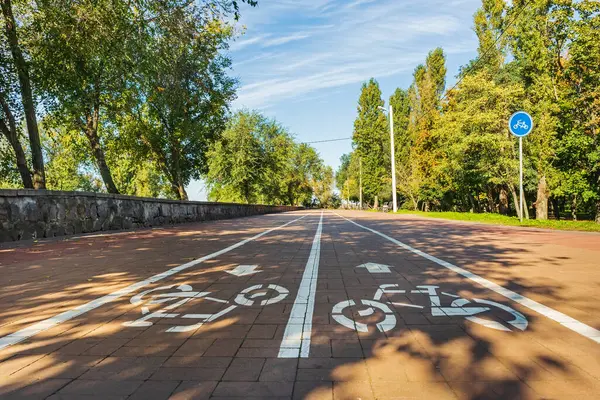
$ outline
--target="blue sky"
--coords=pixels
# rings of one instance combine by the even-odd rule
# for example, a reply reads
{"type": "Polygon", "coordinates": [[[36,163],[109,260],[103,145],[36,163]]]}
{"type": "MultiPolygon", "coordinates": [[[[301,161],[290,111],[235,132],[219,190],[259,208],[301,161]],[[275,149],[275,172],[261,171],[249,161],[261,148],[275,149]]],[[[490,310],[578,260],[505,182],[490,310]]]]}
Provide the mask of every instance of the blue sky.
{"type": "MultiPolygon", "coordinates": [[[[428,52],[439,45],[447,54],[448,86],[453,83],[459,68],[476,55],[477,40],[472,28],[472,17],[482,0],[260,0],[257,8],[243,6],[238,28],[243,32],[231,45],[229,54],[233,62],[232,74],[240,80],[238,98],[233,105],[233,109],[247,108],[256,109],[276,119],[294,133],[297,141],[306,142],[347,137],[351,136],[361,84],[373,76],[379,81],[385,101],[397,87],[407,88],[412,80],[412,72],[417,65],[423,62],[428,52]]],[[[351,151],[351,141],[313,144],[326,163],[336,169],[341,155],[351,151]]],[[[206,200],[202,182],[192,182],[187,189],[191,200],[206,200]]]]}

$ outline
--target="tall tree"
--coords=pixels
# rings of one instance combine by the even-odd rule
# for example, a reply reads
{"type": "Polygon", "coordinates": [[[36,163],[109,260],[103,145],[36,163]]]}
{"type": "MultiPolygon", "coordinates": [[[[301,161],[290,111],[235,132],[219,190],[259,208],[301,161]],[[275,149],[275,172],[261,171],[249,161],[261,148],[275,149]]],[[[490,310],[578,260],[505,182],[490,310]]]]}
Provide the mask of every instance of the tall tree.
{"type": "Polygon", "coordinates": [[[410,197],[414,206],[416,209],[416,202],[413,194],[410,190],[410,169],[411,153],[413,145],[413,139],[410,134],[409,129],[410,116],[411,112],[410,96],[408,90],[397,88],[390,98],[389,101],[393,109],[394,125],[395,161],[397,180],[397,189],[403,197],[410,197]]]}
{"type": "Polygon", "coordinates": [[[106,160],[102,135],[103,125],[108,123],[110,113],[119,107],[136,67],[136,55],[139,51],[138,45],[142,45],[135,22],[138,17],[136,9],[119,0],[81,1],[56,2],[51,0],[41,0],[38,4],[39,9],[32,28],[39,32],[32,51],[37,61],[41,86],[49,95],[49,106],[52,111],[61,115],[63,120],[86,137],[99,172],[109,193],[119,193],[106,160]]]}
{"type": "Polygon", "coordinates": [[[412,141],[408,130],[410,118],[410,99],[408,91],[400,88],[397,88],[390,98],[389,101],[393,109],[394,125],[394,135],[396,152],[395,153],[397,163],[406,163],[409,157],[409,153],[412,146],[412,141]]]}
{"type": "Polygon", "coordinates": [[[318,154],[315,149],[306,144],[294,144],[292,150],[292,154],[285,167],[285,174],[282,180],[287,198],[287,204],[292,205],[309,205],[312,200],[313,190],[310,184],[312,174],[322,162],[318,154]]]}
{"type": "Polygon", "coordinates": [[[361,163],[360,158],[355,150],[351,153],[342,155],[340,159],[341,164],[335,174],[335,184],[340,193],[340,195],[343,200],[360,201],[360,173],[361,168],[359,164],[361,163]]]}
{"type": "Polygon", "coordinates": [[[327,207],[332,200],[333,194],[334,173],[332,167],[321,164],[312,174],[312,186],[314,195],[320,206],[327,207]]]}
{"type": "MultiPolygon", "coordinates": [[[[17,23],[13,11],[13,6],[11,0],[1,0],[0,4],[4,21],[4,33],[12,57],[12,61],[18,77],[21,101],[26,122],[32,156],[33,176],[33,187],[37,189],[44,189],[46,184],[43,158],[37,121],[35,104],[30,74],[29,64],[25,57],[24,52],[19,40],[19,35],[17,31],[17,23]]],[[[3,99],[3,113],[9,122],[7,127],[10,137],[9,141],[13,147],[25,187],[29,186],[29,180],[26,176],[23,160],[22,149],[19,149],[20,144],[15,138],[15,132],[10,125],[14,118],[8,108],[7,94],[4,88],[0,87],[0,95],[3,99]]],[[[2,131],[6,136],[7,132],[3,127],[2,131]]]]}
{"type": "Polygon", "coordinates": [[[474,30],[478,38],[477,58],[469,63],[466,67],[461,70],[461,74],[468,74],[476,72],[476,70],[486,69],[490,70],[494,73],[498,72],[505,62],[505,58],[507,47],[507,35],[504,35],[505,23],[505,17],[507,9],[506,0],[482,0],[482,5],[476,12],[474,16],[474,30]]]}
{"type": "Polygon", "coordinates": [[[436,122],[440,115],[441,107],[441,98],[444,92],[446,76],[445,56],[441,48],[436,48],[428,54],[425,65],[419,65],[414,71],[414,81],[411,92],[411,124],[409,128],[414,141],[413,163],[416,167],[420,182],[420,195],[424,200],[424,207],[427,211],[433,202],[439,202],[443,194],[434,175],[434,169],[438,161],[436,153],[438,146],[433,130],[436,122]]]}
{"type": "Polygon", "coordinates": [[[23,187],[28,188],[34,188],[33,182],[24,151],[20,141],[20,136],[14,116],[8,104],[7,96],[2,92],[0,92],[0,130],[6,138],[12,149],[16,165],[20,175],[23,187]]]}
{"type": "Polygon", "coordinates": [[[357,108],[357,116],[354,123],[353,141],[357,154],[362,160],[364,196],[364,200],[368,202],[373,201],[376,196],[389,198],[389,188],[388,183],[391,179],[388,172],[390,168],[389,154],[387,150],[389,146],[389,135],[387,119],[385,113],[380,109],[384,104],[378,82],[372,78],[362,86],[357,108]]]}
{"type": "Polygon", "coordinates": [[[565,68],[566,100],[562,106],[563,124],[567,131],[562,137],[558,146],[559,169],[563,178],[560,182],[568,182],[566,189],[572,194],[577,193],[583,202],[590,200],[594,201],[594,208],[596,222],[600,223],[600,83],[600,34],[600,6],[599,2],[574,2],[573,7],[578,17],[572,21],[568,58],[564,60],[565,68]]]}
{"type": "Polygon", "coordinates": [[[145,128],[138,133],[158,162],[178,198],[187,199],[185,188],[192,178],[198,178],[208,170],[206,156],[210,143],[217,139],[224,128],[229,103],[234,99],[236,81],[225,74],[232,62],[220,53],[227,48],[227,42],[233,33],[232,27],[214,16],[209,6],[191,6],[170,12],[162,10],[156,19],[145,52],[142,68],[143,72],[138,78],[140,94],[138,98],[146,100],[137,109],[145,128]]]}
{"type": "Polygon", "coordinates": [[[5,40],[0,39],[0,131],[7,140],[12,150],[12,154],[10,158],[17,167],[23,187],[28,188],[34,188],[30,170],[28,165],[26,156],[20,139],[22,133],[17,119],[19,107],[19,90],[17,74],[15,70],[11,55],[5,40]]]}
{"type": "Polygon", "coordinates": [[[529,150],[534,160],[537,180],[536,219],[548,219],[548,201],[552,188],[548,186],[548,182],[553,180],[553,176],[556,172],[554,167],[555,151],[555,144],[559,137],[561,121],[560,104],[563,100],[559,80],[564,71],[563,56],[568,45],[569,21],[573,16],[570,1],[536,0],[526,3],[520,0],[514,2],[508,16],[519,15],[511,32],[511,49],[523,80],[529,101],[525,106],[532,114],[536,123],[534,131],[528,138],[529,150]]]}
{"type": "Polygon", "coordinates": [[[218,201],[241,201],[247,203],[255,203],[259,201],[259,192],[257,188],[263,177],[262,151],[259,139],[259,132],[264,126],[267,121],[260,114],[253,112],[242,112],[235,115],[229,123],[228,127],[224,132],[221,139],[212,146],[208,153],[209,171],[207,177],[208,185],[210,189],[209,198],[218,201]]]}
{"type": "Polygon", "coordinates": [[[207,176],[210,200],[270,204],[310,205],[315,195],[325,204],[331,195],[332,172],[328,171],[314,149],[305,144],[296,144],[287,130],[274,120],[267,118],[255,111],[242,111],[235,114],[229,122],[220,140],[213,144],[208,153],[209,170],[207,176]]]}

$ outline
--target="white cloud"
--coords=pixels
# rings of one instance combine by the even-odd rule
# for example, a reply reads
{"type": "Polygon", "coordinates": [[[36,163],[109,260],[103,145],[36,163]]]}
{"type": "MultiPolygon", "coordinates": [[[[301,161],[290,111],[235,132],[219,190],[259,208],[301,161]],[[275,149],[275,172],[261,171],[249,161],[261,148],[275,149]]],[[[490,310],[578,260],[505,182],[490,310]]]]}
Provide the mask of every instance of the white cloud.
{"type": "Polygon", "coordinates": [[[347,5],[348,8],[356,7],[361,5],[371,3],[375,1],[376,0],[356,0],[347,5]]]}
{"type": "Polygon", "coordinates": [[[240,38],[236,39],[230,47],[231,52],[232,51],[237,51],[249,46],[259,43],[269,36],[270,35],[260,35],[256,36],[247,38],[240,38]]]}
{"type": "Polygon", "coordinates": [[[456,0],[452,2],[440,0],[429,0],[425,3],[420,0],[357,0],[350,3],[344,0],[263,0],[257,13],[266,12],[261,18],[256,18],[248,24],[248,33],[255,35],[245,40],[242,47],[232,48],[234,60],[239,57],[242,61],[236,63],[235,68],[244,63],[244,76],[236,105],[261,108],[277,102],[318,95],[318,91],[333,88],[364,81],[372,77],[381,78],[412,71],[431,49],[438,46],[444,47],[447,53],[457,53],[474,50],[473,35],[469,24],[465,24],[463,15],[471,16],[480,0],[456,0]],[[258,48],[269,48],[269,55],[253,56],[252,51],[258,48]]]}
{"type": "Polygon", "coordinates": [[[263,47],[267,47],[276,46],[288,43],[294,41],[301,40],[309,37],[310,35],[306,33],[296,33],[298,34],[286,35],[288,36],[283,36],[265,41],[262,45],[263,47]]]}

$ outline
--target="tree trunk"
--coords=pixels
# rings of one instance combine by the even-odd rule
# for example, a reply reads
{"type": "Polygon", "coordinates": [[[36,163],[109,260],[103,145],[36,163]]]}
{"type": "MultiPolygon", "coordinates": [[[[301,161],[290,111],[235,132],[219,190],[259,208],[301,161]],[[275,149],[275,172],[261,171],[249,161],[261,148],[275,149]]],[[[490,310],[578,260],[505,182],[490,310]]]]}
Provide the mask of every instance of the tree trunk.
{"type": "Polygon", "coordinates": [[[560,220],[560,208],[559,199],[557,198],[553,198],[552,200],[551,198],[551,203],[555,220],[560,220]]]}
{"type": "Polygon", "coordinates": [[[33,189],[34,187],[30,172],[27,163],[24,151],[19,141],[17,136],[11,134],[2,120],[0,120],[0,128],[6,137],[12,147],[15,154],[17,167],[19,171],[22,181],[24,188],[28,188],[33,189]]]}
{"type": "Polygon", "coordinates": [[[509,211],[508,196],[506,189],[503,187],[501,187],[499,195],[499,210],[500,214],[507,215],[509,211]]]}
{"type": "Polygon", "coordinates": [[[23,188],[34,188],[31,173],[28,167],[25,154],[19,139],[14,117],[3,97],[0,96],[0,104],[8,122],[8,126],[4,119],[0,119],[0,129],[3,133],[12,147],[15,154],[16,162],[23,184],[23,188]]]}
{"type": "Polygon", "coordinates": [[[519,199],[513,184],[509,185],[509,189],[512,195],[514,206],[517,213],[517,217],[521,218],[521,211],[519,205],[519,199]]]}
{"type": "Polygon", "coordinates": [[[182,183],[179,183],[178,186],[178,192],[180,200],[184,200],[186,201],[188,200],[188,196],[184,186],[182,183]]]}
{"type": "Polygon", "coordinates": [[[100,174],[107,189],[108,193],[119,194],[119,192],[114,182],[109,168],[105,160],[105,156],[99,140],[97,132],[98,128],[99,112],[99,107],[97,104],[94,108],[93,114],[88,114],[86,117],[87,121],[85,131],[85,133],[90,143],[92,151],[98,167],[100,174]]]}
{"type": "Polygon", "coordinates": [[[12,56],[17,72],[20,86],[21,96],[26,122],[32,155],[33,177],[33,185],[35,189],[45,189],[46,186],[45,177],[44,165],[34,104],[28,66],[20,49],[16,29],[16,24],[12,9],[11,0],[0,0],[1,5],[6,27],[5,32],[10,48],[12,56]]]}
{"type": "Polygon", "coordinates": [[[572,198],[571,207],[571,213],[572,219],[573,221],[577,221],[577,197],[575,194],[572,198]]]}
{"type": "MultiPolygon", "coordinates": [[[[596,200],[596,210],[595,221],[600,224],[600,199],[596,200]]],[[[600,171],[597,171],[596,174],[596,187],[599,188],[600,188],[600,171]]]]}
{"type": "Polygon", "coordinates": [[[467,195],[471,208],[470,209],[470,213],[474,213],[476,210],[475,204],[473,196],[469,195],[467,195]]]}
{"type": "Polygon", "coordinates": [[[175,140],[175,135],[171,135],[171,144],[172,156],[174,171],[174,178],[175,180],[174,184],[177,188],[177,193],[180,200],[188,200],[188,196],[186,192],[181,174],[180,158],[179,143],[175,140]]]}
{"type": "Polygon", "coordinates": [[[379,204],[378,201],[378,196],[375,196],[374,203],[374,208],[377,209],[378,209],[379,204]]]}
{"type": "Polygon", "coordinates": [[[488,212],[493,213],[498,212],[498,208],[496,204],[495,199],[494,187],[490,185],[488,186],[487,201],[487,206],[488,212]]]}
{"type": "Polygon", "coordinates": [[[525,219],[530,219],[529,211],[528,208],[525,196],[525,194],[523,194],[523,207],[524,215],[525,219]]]}
{"type": "Polygon", "coordinates": [[[536,211],[536,220],[548,220],[548,211],[549,191],[547,185],[546,179],[543,174],[539,181],[538,186],[537,197],[535,205],[536,211]]]}
{"type": "Polygon", "coordinates": [[[414,210],[418,210],[418,203],[415,198],[412,194],[411,192],[410,197],[413,204],[413,208],[414,210]]]}

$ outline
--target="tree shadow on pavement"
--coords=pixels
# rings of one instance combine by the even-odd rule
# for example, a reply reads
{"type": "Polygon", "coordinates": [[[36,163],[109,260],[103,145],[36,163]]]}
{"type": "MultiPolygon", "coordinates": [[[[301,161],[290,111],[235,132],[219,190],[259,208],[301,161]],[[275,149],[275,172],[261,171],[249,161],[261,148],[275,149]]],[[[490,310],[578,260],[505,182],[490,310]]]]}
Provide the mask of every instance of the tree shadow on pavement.
{"type": "MultiPolygon", "coordinates": [[[[129,327],[122,324],[140,318],[140,308],[131,303],[128,295],[0,351],[0,397],[45,398],[49,396],[146,399],[193,398],[395,399],[400,398],[444,399],[480,399],[597,398],[600,391],[600,352],[597,344],[450,271],[365,232],[331,215],[324,221],[309,358],[278,359],[280,347],[309,254],[317,220],[266,235],[256,246],[202,263],[200,268],[179,273],[169,284],[190,284],[196,290],[205,290],[228,304],[203,304],[202,312],[218,313],[230,305],[242,289],[255,285],[274,284],[289,289],[289,296],[275,304],[242,306],[190,332],[165,332],[169,327],[190,322],[175,318],[156,318],[151,326],[129,327]],[[438,286],[442,292],[468,299],[484,299],[509,306],[525,315],[529,324],[525,330],[499,331],[457,316],[433,316],[425,294],[410,292],[423,284],[438,286]],[[407,304],[424,308],[389,304],[395,324],[379,330],[376,325],[390,316],[383,311],[365,312],[359,301],[372,298],[383,284],[395,284],[406,293],[385,293],[379,301],[407,304]],[[343,316],[369,325],[364,333],[342,325],[331,316],[334,305],[352,299],[360,306],[344,308],[343,316]],[[222,272],[240,263],[261,264],[262,272],[241,278],[222,272]],[[355,267],[366,262],[377,262],[392,266],[391,274],[373,274],[355,267]]],[[[13,332],[22,320],[35,321],[61,312],[205,254],[257,233],[256,218],[209,229],[135,233],[129,238],[92,240],[89,246],[85,238],[71,254],[66,252],[50,263],[39,258],[2,265],[3,272],[37,264],[47,268],[79,260],[80,266],[66,265],[69,278],[53,280],[46,288],[39,273],[30,272],[16,282],[4,281],[1,336],[13,332]],[[36,282],[29,288],[27,278],[36,282]],[[132,262],[142,265],[132,269],[132,262]]],[[[577,285],[556,279],[551,271],[544,276],[532,273],[541,255],[531,250],[490,240],[496,230],[486,236],[468,229],[430,232],[432,227],[417,221],[399,226],[385,219],[373,219],[363,224],[552,307],[570,302],[577,285]]],[[[576,307],[562,312],[593,313],[593,297],[586,303],[578,293],[576,307]]],[[[543,262],[560,268],[563,262],[577,259],[576,254],[565,258],[545,253],[543,262]]],[[[513,316],[496,309],[485,318],[507,325],[513,316]]],[[[448,305],[454,298],[441,294],[442,305],[448,305]]]]}

